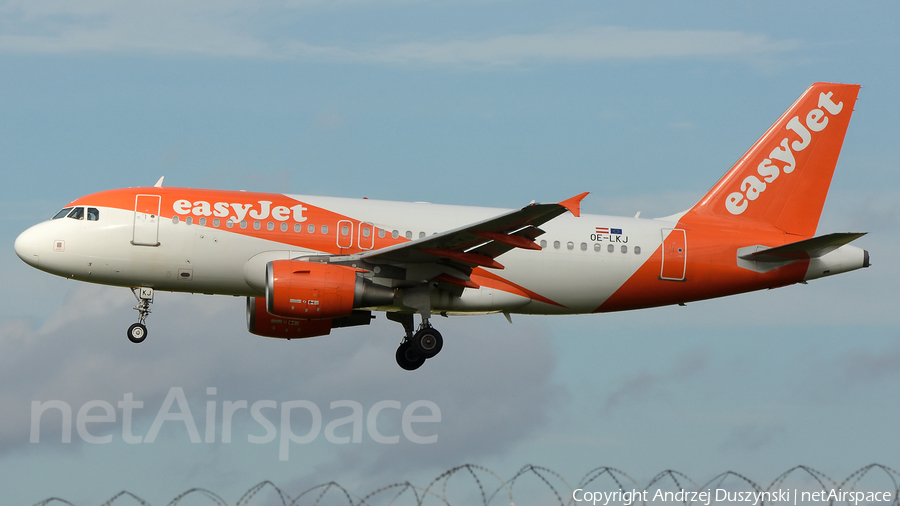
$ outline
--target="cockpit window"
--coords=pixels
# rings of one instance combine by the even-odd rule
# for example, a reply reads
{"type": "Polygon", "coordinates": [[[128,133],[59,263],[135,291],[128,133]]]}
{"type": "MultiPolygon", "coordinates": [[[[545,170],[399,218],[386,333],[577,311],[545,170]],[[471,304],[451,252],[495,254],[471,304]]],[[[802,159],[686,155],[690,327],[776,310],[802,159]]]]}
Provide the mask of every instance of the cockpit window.
{"type": "Polygon", "coordinates": [[[85,212],[87,215],[87,221],[99,221],[99,209],[91,207],[86,208],[82,207],[68,207],[59,211],[52,219],[57,219],[67,217],[74,219],[81,220],[85,220],[85,212]]]}

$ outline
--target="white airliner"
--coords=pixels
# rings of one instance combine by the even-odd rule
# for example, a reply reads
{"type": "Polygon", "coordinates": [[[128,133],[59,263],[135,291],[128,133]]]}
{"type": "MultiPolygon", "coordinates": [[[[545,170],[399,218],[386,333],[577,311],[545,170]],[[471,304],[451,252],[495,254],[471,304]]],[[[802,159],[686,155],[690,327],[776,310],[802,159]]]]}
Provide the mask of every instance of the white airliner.
{"type": "Polygon", "coordinates": [[[289,339],[326,335],[334,328],[369,324],[373,311],[385,311],[387,318],[403,325],[406,334],[396,354],[398,365],[412,371],[439,352],[444,340],[431,324],[431,316],[493,313],[568,314],[618,311],[675,304],[788,285],[869,266],[868,252],[848,244],[863,233],[833,233],[815,237],[817,225],[858,93],[858,85],[819,83],[812,85],[699,202],[687,211],[657,219],[580,214],[580,202],[587,192],[555,204],[531,204],[516,210],[340,198],[163,187],[161,178],[156,186],[103,191],[76,199],[47,221],[29,228],[15,240],[16,253],[25,262],[41,270],[71,279],[131,288],[137,299],[138,322],[128,328],[128,338],[137,344],[147,337],[146,321],[156,290],[247,296],[248,330],[256,335],[289,339]],[[414,329],[413,314],[421,314],[421,325],[414,329]]]}

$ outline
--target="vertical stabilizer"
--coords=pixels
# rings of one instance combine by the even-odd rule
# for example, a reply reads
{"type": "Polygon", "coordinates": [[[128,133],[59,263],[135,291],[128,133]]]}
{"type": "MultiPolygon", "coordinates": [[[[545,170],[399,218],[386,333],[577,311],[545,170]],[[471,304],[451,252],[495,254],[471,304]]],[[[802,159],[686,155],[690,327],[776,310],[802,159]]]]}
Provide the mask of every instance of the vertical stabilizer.
{"type": "Polygon", "coordinates": [[[702,200],[689,211],[688,215],[715,217],[750,225],[756,224],[773,226],[787,233],[812,237],[815,232],[860,87],[856,85],[825,83],[816,83],[804,92],[801,96],[708,193],[702,200]]]}

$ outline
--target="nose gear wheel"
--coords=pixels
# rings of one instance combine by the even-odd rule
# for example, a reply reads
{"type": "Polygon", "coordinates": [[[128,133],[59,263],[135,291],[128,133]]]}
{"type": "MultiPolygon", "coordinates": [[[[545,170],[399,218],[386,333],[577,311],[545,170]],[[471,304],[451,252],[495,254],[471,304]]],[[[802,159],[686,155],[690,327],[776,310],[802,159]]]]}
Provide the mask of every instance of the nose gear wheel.
{"type": "Polygon", "coordinates": [[[146,339],[148,332],[145,324],[139,323],[133,323],[129,328],[127,332],[127,336],[130,341],[134,343],[138,344],[142,342],[146,339]]]}

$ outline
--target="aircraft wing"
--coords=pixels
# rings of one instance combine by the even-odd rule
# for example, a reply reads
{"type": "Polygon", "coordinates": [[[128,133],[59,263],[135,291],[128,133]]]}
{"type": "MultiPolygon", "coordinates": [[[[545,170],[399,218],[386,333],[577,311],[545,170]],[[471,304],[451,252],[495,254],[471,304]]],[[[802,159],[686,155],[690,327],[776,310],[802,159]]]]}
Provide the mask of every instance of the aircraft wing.
{"type": "Polygon", "coordinates": [[[541,249],[533,240],[544,233],[538,226],[568,211],[580,216],[580,202],[589,193],[586,192],[561,202],[550,204],[531,204],[518,210],[511,211],[489,219],[426,237],[361,254],[357,257],[372,264],[445,263],[469,272],[476,266],[498,269],[504,268],[495,258],[514,248],[541,249]]]}

